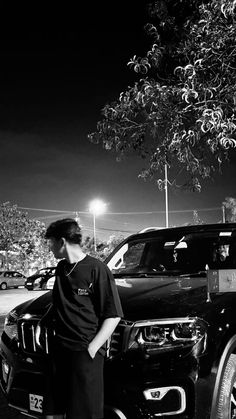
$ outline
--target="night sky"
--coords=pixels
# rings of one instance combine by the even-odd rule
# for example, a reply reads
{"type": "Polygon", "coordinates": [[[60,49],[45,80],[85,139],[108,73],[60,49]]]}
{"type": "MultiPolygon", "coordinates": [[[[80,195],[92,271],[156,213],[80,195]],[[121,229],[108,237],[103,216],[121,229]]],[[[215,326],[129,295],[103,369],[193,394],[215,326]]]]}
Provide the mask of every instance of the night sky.
{"type": "MultiPolygon", "coordinates": [[[[30,216],[42,219],[46,224],[65,215],[63,212],[80,212],[80,221],[86,234],[92,234],[92,217],[87,213],[90,201],[97,197],[107,203],[107,213],[97,219],[98,234],[102,237],[107,237],[113,233],[127,235],[148,226],[165,226],[165,195],[152,183],[138,179],[138,173],[145,163],[134,157],[117,164],[114,155],[104,151],[101,147],[90,143],[87,138],[88,133],[94,131],[103,106],[119,97],[120,92],[135,81],[135,75],[126,65],[133,55],[142,55],[149,42],[142,28],[147,19],[144,0],[137,2],[97,3],[89,3],[75,14],[70,10],[72,21],[70,26],[65,17],[63,23],[55,18],[44,23],[37,11],[27,11],[33,15],[28,19],[17,18],[16,9],[13,20],[10,11],[1,14],[0,48],[1,63],[0,72],[0,177],[1,181],[0,202],[10,202],[24,208],[36,208],[49,211],[38,211],[28,210],[30,216]]],[[[221,204],[226,196],[236,196],[234,184],[235,174],[235,164],[225,168],[224,174],[204,184],[201,194],[169,191],[169,221],[172,226],[192,221],[192,211],[198,208],[200,218],[207,222],[218,222],[221,218],[221,204]]]]}

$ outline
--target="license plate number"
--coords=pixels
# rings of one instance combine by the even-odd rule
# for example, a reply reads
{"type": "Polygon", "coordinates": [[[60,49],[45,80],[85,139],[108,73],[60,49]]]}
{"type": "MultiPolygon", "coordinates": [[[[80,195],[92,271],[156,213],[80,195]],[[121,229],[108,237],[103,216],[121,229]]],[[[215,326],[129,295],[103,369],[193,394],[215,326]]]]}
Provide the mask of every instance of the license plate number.
{"type": "Polygon", "coordinates": [[[42,404],[43,406],[43,396],[38,395],[34,394],[29,394],[29,402],[30,410],[37,412],[38,412],[42,413],[43,411],[42,404]]]}

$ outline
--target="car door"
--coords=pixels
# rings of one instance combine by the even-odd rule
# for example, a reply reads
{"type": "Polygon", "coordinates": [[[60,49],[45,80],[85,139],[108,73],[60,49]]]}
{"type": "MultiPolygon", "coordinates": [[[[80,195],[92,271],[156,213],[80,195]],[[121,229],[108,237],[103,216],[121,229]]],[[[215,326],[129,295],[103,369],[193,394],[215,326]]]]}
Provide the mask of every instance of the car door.
{"type": "Polygon", "coordinates": [[[13,286],[15,287],[24,286],[25,282],[25,278],[20,272],[14,271],[16,272],[12,272],[12,280],[14,284],[13,286]]]}
{"type": "Polygon", "coordinates": [[[6,282],[7,286],[7,287],[11,287],[15,285],[12,284],[14,284],[14,280],[12,276],[12,272],[10,271],[5,271],[4,274],[4,282],[6,282]]]}
{"type": "Polygon", "coordinates": [[[2,270],[0,273],[0,286],[1,288],[1,284],[4,282],[6,282],[4,278],[4,273],[2,270]]]}

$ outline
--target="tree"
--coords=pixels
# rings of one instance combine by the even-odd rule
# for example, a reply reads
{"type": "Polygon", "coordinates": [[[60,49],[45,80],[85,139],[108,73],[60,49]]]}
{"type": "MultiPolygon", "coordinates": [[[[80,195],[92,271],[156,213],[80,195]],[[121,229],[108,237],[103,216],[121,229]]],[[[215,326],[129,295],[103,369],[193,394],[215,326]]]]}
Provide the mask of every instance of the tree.
{"type": "Polygon", "coordinates": [[[51,266],[55,266],[57,262],[53,255],[49,250],[44,237],[46,229],[45,224],[38,220],[28,218],[28,223],[24,233],[19,240],[17,244],[19,251],[20,258],[21,264],[21,269],[27,271],[30,267],[34,266],[37,268],[41,268],[49,265],[51,266]]]}
{"type": "Polygon", "coordinates": [[[30,219],[27,213],[18,209],[17,205],[11,205],[8,201],[0,205],[0,250],[5,254],[5,264],[8,269],[9,267],[9,255],[17,255],[17,266],[24,271],[27,271],[29,265],[37,261],[39,266],[44,265],[50,258],[48,249],[44,239],[45,227],[44,223],[34,219],[30,219]]]}
{"type": "Polygon", "coordinates": [[[117,246],[124,240],[124,236],[122,235],[111,235],[108,240],[105,247],[104,247],[103,251],[104,255],[104,260],[116,247],[117,246]]]}
{"type": "Polygon", "coordinates": [[[196,225],[203,224],[203,222],[200,218],[197,210],[194,210],[193,213],[193,225],[196,225]]]}
{"type": "Polygon", "coordinates": [[[120,242],[124,240],[124,237],[121,235],[117,236],[114,235],[110,236],[107,242],[105,241],[100,241],[97,245],[97,249],[95,252],[94,247],[94,239],[88,236],[85,237],[82,243],[82,250],[86,253],[92,256],[102,260],[106,259],[106,258],[120,242]]]}
{"type": "Polygon", "coordinates": [[[149,178],[153,179],[161,190],[165,184],[159,177],[167,164],[172,185],[185,187],[200,192],[202,180],[213,176],[231,156],[232,151],[236,145],[236,121],[235,117],[236,95],[236,49],[235,0],[159,0],[149,4],[150,23],[144,27],[152,39],[151,47],[144,57],[134,56],[128,63],[138,75],[137,81],[125,91],[121,93],[119,99],[110,104],[106,104],[102,111],[102,119],[98,122],[96,131],[88,135],[90,141],[101,144],[106,150],[115,151],[118,161],[134,152],[144,160],[146,166],[139,175],[145,180],[149,178]]]}
{"type": "Polygon", "coordinates": [[[230,197],[226,197],[224,203],[223,201],[223,205],[225,209],[225,216],[226,222],[236,222],[236,198],[230,197]]]}

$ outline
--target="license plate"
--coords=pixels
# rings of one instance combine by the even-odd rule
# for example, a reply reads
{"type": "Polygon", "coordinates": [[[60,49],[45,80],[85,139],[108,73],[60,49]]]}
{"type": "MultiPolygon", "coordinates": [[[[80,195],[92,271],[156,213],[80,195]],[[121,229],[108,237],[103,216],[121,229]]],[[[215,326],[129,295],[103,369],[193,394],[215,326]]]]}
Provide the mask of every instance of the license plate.
{"type": "Polygon", "coordinates": [[[29,402],[30,410],[41,413],[43,412],[42,406],[43,404],[43,396],[38,395],[34,394],[29,394],[29,402]]]}

